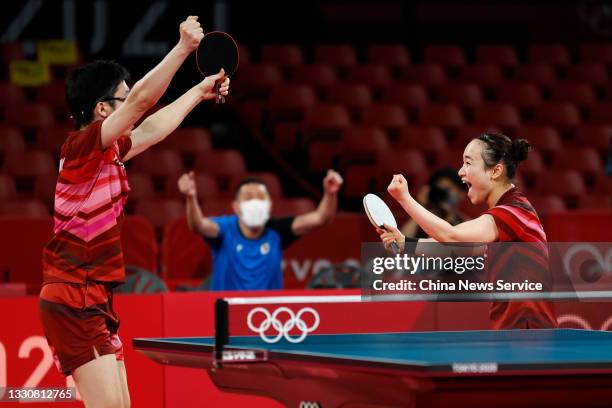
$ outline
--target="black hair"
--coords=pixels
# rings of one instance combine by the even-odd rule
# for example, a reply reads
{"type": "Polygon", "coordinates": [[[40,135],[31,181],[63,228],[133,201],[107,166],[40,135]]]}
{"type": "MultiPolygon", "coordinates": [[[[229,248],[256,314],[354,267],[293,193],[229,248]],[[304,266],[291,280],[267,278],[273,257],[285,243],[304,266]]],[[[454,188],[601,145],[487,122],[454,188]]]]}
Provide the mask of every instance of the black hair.
{"type": "MultiPolygon", "coordinates": [[[[75,121],[75,129],[79,129],[83,126],[92,122],[94,115],[94,109],[97,103],[107,98],[112,98],[119,84],[123,81],[129,80],[129,72],[122,66],[114,61],[107,61],[99,60],[75,69],[70,75],[66,81],[65,90],[67,104],[72,117],[75,121]]],[[[109,104],[114,107],[114,101],[110,100],[109,104]]]]}
{"type": "Polygon", "coordinates": [[[249,184],[256,184],[263,185],[266,189],[268,192],[268,187],[264,181],[256,177],[248,177],[240,181],[236,187],[234,193],[235,199],[238,199],[238,197],[240,190],[244,185],[249,184]]]}
{"type": "Polygon", "coordinates": [[[490,168],[499,163],[503,163],[506,168],[506,174],[508,179],[512,179],[516,173],[517,165],[527,158],[530,146],[529,142],[524,139],[517,139],[513,140],[505,135],[497,133],[486,133],[479,136],[477,139],[483,142],[485,146],[482,152],[482,157],[485,163],[486,167],[490,168]]]}
{"type": "Polygon", "coordinates": [[[460,189],[464,189],[464,185],[461,180],[456,170],[448,167],[444,168],[438,170],[433,173],[429,179],[428,184],[431,187],[435,187],[439,180],[444,179],[448,179],[460,189]]]}

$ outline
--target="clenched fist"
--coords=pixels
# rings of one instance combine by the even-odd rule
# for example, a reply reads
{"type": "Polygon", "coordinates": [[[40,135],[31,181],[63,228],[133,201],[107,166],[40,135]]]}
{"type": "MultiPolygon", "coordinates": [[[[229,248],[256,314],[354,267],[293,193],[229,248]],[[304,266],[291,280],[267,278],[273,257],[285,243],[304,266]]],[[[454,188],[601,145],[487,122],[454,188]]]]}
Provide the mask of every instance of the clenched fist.
{"type": "Polygon", "coordinates": [[[338,174],[336,171],[329,169],[323,181],[323,185],[325,193],[332,194],[337,193],[343,183],[343,180],[339,173],[338,174]]]}
{"type": "Polygon", "coordinates": [[[204,36],[204,31],[199,22],[197,16],[189,16],[185,21],[180,24],[179,33],[180,31],[180,37],[178,45],[183,48],[190,52],[196,50],[204,36]]]}
{"type": "Polygon", "coordinates": [[[387,190],[392,197],[398,201],[400,201],[405,198],[409,197],[408,185],[407,181],[403,175],[399,174],[400,175],[394,175],[393,178],[388,187],[387,190]]]}
{"type": "Polygon", "coordinates": [[[178,180],[178,187],[180,192],[184,194],[188,197],[196,197],[197,193],[195,178],[195,174],[192,170],[191,172],[183,174],[178,180]]]}

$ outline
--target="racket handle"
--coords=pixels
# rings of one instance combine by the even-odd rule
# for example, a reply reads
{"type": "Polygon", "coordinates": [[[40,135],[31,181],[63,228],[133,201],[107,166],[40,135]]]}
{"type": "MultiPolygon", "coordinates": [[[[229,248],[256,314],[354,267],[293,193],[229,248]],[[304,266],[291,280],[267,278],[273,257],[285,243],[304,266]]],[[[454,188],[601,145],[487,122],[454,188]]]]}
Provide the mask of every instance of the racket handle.
{"type": "Polygon", "coordinates": [[[218,81],[215,85],[215,90],[217,94],[217,96],[215,100],[216,104],[224,104],[225,102],[225,98],[220,92],[221,83],[219,82],[218,81]]]}
{"type": "Polygon", "coordinates": [[[399,245],[395,241],[391,243],[390,247],[393,254],[399,254],[401,252],[400,249],[399,245]]]}

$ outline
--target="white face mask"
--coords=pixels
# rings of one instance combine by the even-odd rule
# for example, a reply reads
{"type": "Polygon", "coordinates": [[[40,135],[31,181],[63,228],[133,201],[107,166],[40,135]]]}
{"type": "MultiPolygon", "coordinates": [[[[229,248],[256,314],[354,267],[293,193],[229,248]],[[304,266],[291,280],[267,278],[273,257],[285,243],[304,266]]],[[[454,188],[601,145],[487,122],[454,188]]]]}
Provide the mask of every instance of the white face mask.
{"type": "Polygon", "coordinates": [[[244,201],[239,204],[241,221],[249,228],[263,227],[270,217],[271,202],[268,200],[252,199],[250,200],[244,201]]]}

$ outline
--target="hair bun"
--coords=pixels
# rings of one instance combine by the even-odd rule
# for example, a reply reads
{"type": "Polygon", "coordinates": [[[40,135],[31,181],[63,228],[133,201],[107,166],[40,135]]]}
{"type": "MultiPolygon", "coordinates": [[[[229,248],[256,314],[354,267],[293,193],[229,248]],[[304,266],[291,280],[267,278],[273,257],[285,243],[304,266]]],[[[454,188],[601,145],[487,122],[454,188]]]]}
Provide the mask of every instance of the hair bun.
{"type": "Polygon", "coordinates": [[[509,152],[511,157],[516,163],[524,161],[527,158],[530,146],[529,142],[525,139],[517,139],[512,141],[509,152]]]}

